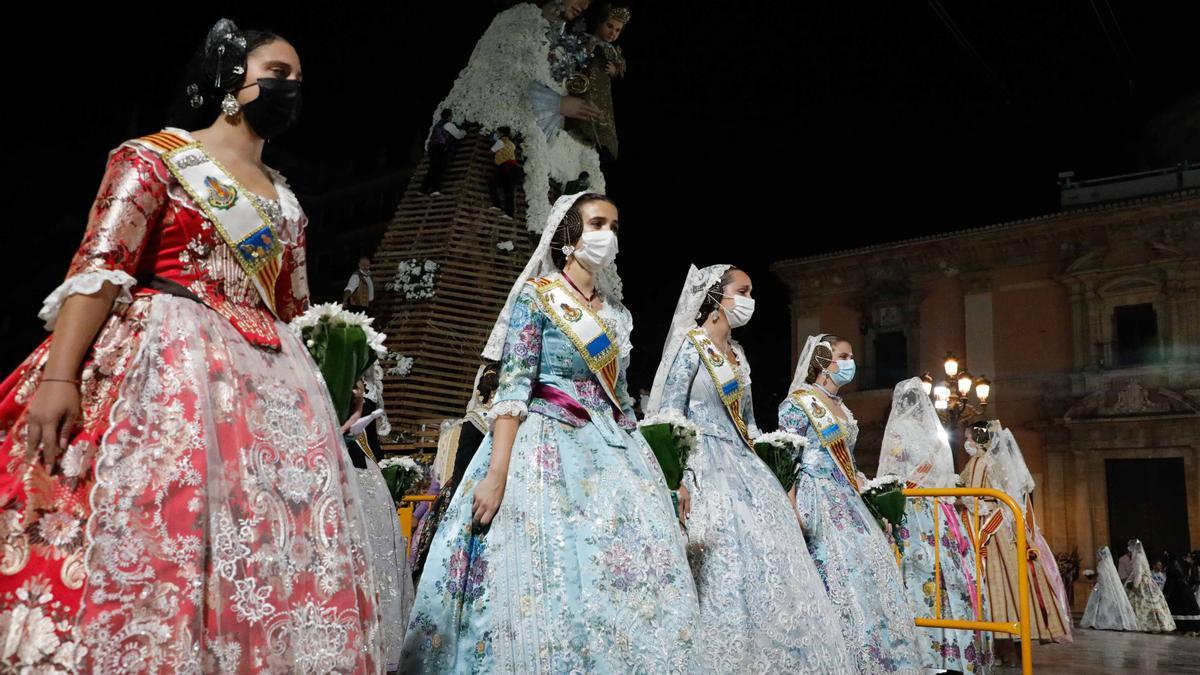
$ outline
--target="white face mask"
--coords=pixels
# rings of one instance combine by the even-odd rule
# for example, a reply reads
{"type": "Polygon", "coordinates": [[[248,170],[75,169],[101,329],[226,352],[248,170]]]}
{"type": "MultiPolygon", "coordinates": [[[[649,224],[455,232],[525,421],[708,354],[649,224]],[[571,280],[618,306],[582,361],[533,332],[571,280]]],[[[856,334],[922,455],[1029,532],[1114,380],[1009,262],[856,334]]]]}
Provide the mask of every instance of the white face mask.
{"type": "Polygon", "coordinates": [[[610,230],[584,232],[576,249],[573,254],[576,260],[586,269],[594,273],[611,264],[615,259],[619,250],[616,233],[610,230]]]}
{"type": "Polygon", "coordinates": [[[738,328],[744,326],[751,320],[755,307],[755,300],[744,296],[737,295],[728,297],[732,297],[734,304],[732,308],[720,305],[725,313],[731,328],[738,328]]]}

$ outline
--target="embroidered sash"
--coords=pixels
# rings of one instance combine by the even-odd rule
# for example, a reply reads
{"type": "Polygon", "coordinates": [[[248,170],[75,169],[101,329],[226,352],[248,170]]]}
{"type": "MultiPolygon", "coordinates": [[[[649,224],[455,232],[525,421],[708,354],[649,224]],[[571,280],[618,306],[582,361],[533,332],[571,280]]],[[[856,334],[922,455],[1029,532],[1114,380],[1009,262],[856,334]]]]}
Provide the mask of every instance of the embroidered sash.
{"type": "Polygon", "coordinates": [[[999,528],[1003,524],[1005,517],[1002,509],[998,509],[982,517],[979,529],[975,530],[973,517],[969,515],[963,519],[967,533],[975,549],[982,550],[987,544],[989,539],[999,528]]]}
{"type": "Polygon", "coordinates": [[[793,400],[807,416],[817,433],[820,444],[828,450],[846,479],[857,491],[859,487],[853,461],[846,445],[847,432],[816,395],[803,389],[799,389],[792,394],[793,400]]]}
{"type": "Polygon", "coordinates": [[[719,351],[703,329],[698,328],[688,332],[688,337],[696,348],[716,388],[718,395],[728,411],[743,440],[753,449],[753,444],[749,434],[748,428],[740,409],[744,391],[733,363],[719,351]]]}
{"type": "MultiPolygon", "coordinates": [[[[1006,519],[1005,512],[1008,508],[1001,504],[996,503],[991,512],[983,515],[977,532],[974,526],[974,517],[965,518],[968,534],[975,546],[982,554],[991,536],[995,534],[1006,519]]],[[[964,470],[968,487],[991,487],[986,477],[988,464],[983,461],[986,455],[981,455],[971,459],[964,470]]]]}
{"type": "Polygon", "coordinates": [[[589,368],[596,376],[602,388],[612,403],[616,411],[622,411],[622,406],[616,392],[619,373],[618,347],[615,339],[591,308],[582,302],[558,281],[544,278],[531,280],[543,307],[557,327],[574,345],[589,368]]]}
{"type": "Polygon", "coordinates": [[[924,462],[915,469],[906,481],[905,488],[908,489],[919,488],[927,475],[931,471],[933,466],[931,462],[924,462]]]}
{"type": "Polygon", "coordinates": [[[168,130],[137,139],[141,144],[159,153],[168,169],[208,219],[231,250],[235,259],[255,285],[268,309],[276,314],[275,287],[281,268],[283,247],[274,230],[271,221],[256,200],[250,197],[231,174],[203,149],[199,142],[190,141],[168,130]]]}

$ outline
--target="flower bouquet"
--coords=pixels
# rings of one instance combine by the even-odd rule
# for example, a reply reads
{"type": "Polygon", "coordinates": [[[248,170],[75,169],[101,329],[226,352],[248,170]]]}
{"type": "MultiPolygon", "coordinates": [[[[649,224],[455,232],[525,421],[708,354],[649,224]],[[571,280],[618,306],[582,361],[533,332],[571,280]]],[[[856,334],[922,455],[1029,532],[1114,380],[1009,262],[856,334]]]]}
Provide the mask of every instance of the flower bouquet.
{"type": "Polygon", "coordinates": [[[424,476],[424,472],[420,464],[415,461],[411,456],[393,456],[384,459],[378,464],[394,501],[399,504],[406,495],[411,494],[414,488],[419,485],[424,476]]]}
{"type": "Polygon", "coordinates": [[[892,529],[901,527],[905,514],[905,498],[902,492],[904,485],[903,481],[897,476],[889,474],[884,474],[869,481],[861,487],[861,496],[868,507],[879,522],[881,528],[887,531],[889,524],[892,529]]]}
{"type": "Polygon", "coordinates": [[[695,449],[698,439],[698,431],[694,425],[681,415],[675,412],[662,412],[648,417],[640,423],[640,432],[653,451],[663,471],[668,487],[673,491],[677,491],[681,483],[690,453],[695,449]]]}
{"type": "Polygon", "coordinates": [[[756,453],[774,474],[780,482],[785,492],[790,492],[795,484],[801,468],[800,460],[801,454],[806,445],[806,439],[799,435],[783,431],[777,431],[771,433],[763,434],[754,440],[754,449],[756,453]]]}
{"type": "Polygon", "coordinates": [[[386,336],[372,329],[373,319],[361,313],[348,312],[338,303],[327,303],[313,306],[290,323],[289,327],[302,340],[319,368],[328,388],[339,421],[345,421],[351,413],[352,392],[356,382],[376,361],[387,353],[384,343],[386,336]]]}

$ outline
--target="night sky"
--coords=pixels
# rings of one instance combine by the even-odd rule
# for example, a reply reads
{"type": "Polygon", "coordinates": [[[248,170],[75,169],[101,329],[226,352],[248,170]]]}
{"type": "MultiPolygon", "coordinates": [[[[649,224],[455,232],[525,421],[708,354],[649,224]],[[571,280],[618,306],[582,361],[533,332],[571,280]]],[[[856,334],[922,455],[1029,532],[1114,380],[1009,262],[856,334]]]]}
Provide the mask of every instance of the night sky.
{"type": "MultiPolygon", "coordinates": [[[[610,192],[622,210],[621,256],[627,300],[637,325],[631,382],[648,386],[687,264],[734,263],[748,270],[756,282],[757,315],[739,334],[755,367],[757,409],[766,418],[790,378],[786,297],[766,268],[772,261],[1047,213],[1057,209],[1056,172],[1075,169],[1079,179],[1124,173],[1200,158],[1195,42],[1200,6],[1128,0],[1065,0],[1061,2],[956,2],[943,0],[668,2],[633,1],[634,17],[620,41],[630,64],[628,77],[614,86],[622,159],[607,171],[610,192]]],[[[286,173],[302,198],[412,164],[435,107],[502,2],[400,2],[236,4],[232,3],[168,4],[71,9],[43,2],[41,12],[6,31],[5,197],[0,198],[9,263],[0,306],[0,368],[10,370],[43,337],[35,315],[43,298],[60,280],[79,238],[108,150],[125,139],[159,129],[188,57],[217,18],[227,15],[244,28],[274,28],[297,45],[305,74],[305,108],[300,126],[269,145],[266,161],[286,173]]]]}

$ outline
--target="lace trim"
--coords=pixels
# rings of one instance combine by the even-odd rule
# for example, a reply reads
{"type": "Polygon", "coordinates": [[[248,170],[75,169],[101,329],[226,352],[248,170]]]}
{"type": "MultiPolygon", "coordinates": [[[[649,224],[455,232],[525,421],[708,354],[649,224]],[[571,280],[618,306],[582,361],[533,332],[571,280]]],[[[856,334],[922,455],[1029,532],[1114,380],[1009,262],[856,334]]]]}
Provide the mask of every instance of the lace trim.
{"type": "Polygon", "coordinates": [[[298,222],[303,216],[302,208],[295,194],[292,190],[286,178],[279,171],[267,166],[267,171],[272,177],[284,219],[293,223],[298,222]]]}
{"type": "Polygon", "coordinates": [[[560,132],[548,137],[539,125],[531,88],[537,83],[561,95],[566,93],[563,83],[555,80],[550,71],[548,56],[550,46],[546,38],[548,24],[537,5],[521,4],[498,14],[478,41],[467,65],[460,73],[447,97],[434,108],[430,124],[437,123],[440,110],[448,108],[454,111],[456,123],[475,121],[491,131],[505,125],[523,137],[525,161],[523,166],[526,201],[526,225],[531,232],[542,232],[551,206],[542,196],[548,194],[550,177],[562,182],[573,180],[583,170],[592,177],[592,191],[604,193],[605,182],[596,150],[581,143],[569,134],[560,132]]]}
{"type": "Polygon", "coordinates": [[[491,425],[498,417],[508,416],[514,416],[523,421],[528,415],[528,406],[526,402],[515,400],[497,401],[488,412],[486,418],[491,425]]]}
{"type": "Polygon", "coordinates": [[[597,313],[598,316],[610,330],[617,334],[617,341],[622,365],[627,366],[632,349],[631,335],[632,329],[632,319],[630,313],[621,305],[617,305],[606,298],[605,302],[597,313]]]}
{"type": "Polygon", "coordinates": [[[38,318],[44,320],[46,330],[50,331],[54,330],[58,314],[67,298],[73,295],[92,295],[101,291],[105,282],[121,287],[115,303],[126,304],[131,303],[133,299],[130,290],[137,282],[132,276],[120,270],[96,270],[75,275],[67,279],[50,294],[44,300],[42,309],[38,312],[38,318]]]}
{"type": "MultiPolygon", "coordinates": [[[[167,187],[167,195],[170,200],[181,207],[194,213],[207,221],[207,216],[178,183],[166,167],[161,157],[137,143],[127,142],[120,147],[129,147],[152,166],[156,175],[167,187]]],[[[266,167],[278,196],[277,202],[280,208],[285,225],[289,223],[299,223],[303,216],[303,209],[285,177],[278,171],[270,167],[266,167]]],[[[167,129],[190,140],[194,140],[193,136],[185,130],[169,127],[167,129]]],[[[266,203],[273,201],[254,194],[259,201],[266,203]]],[[[281,223],[275,223],[276,227],[281,227],[281,223]]]]}

